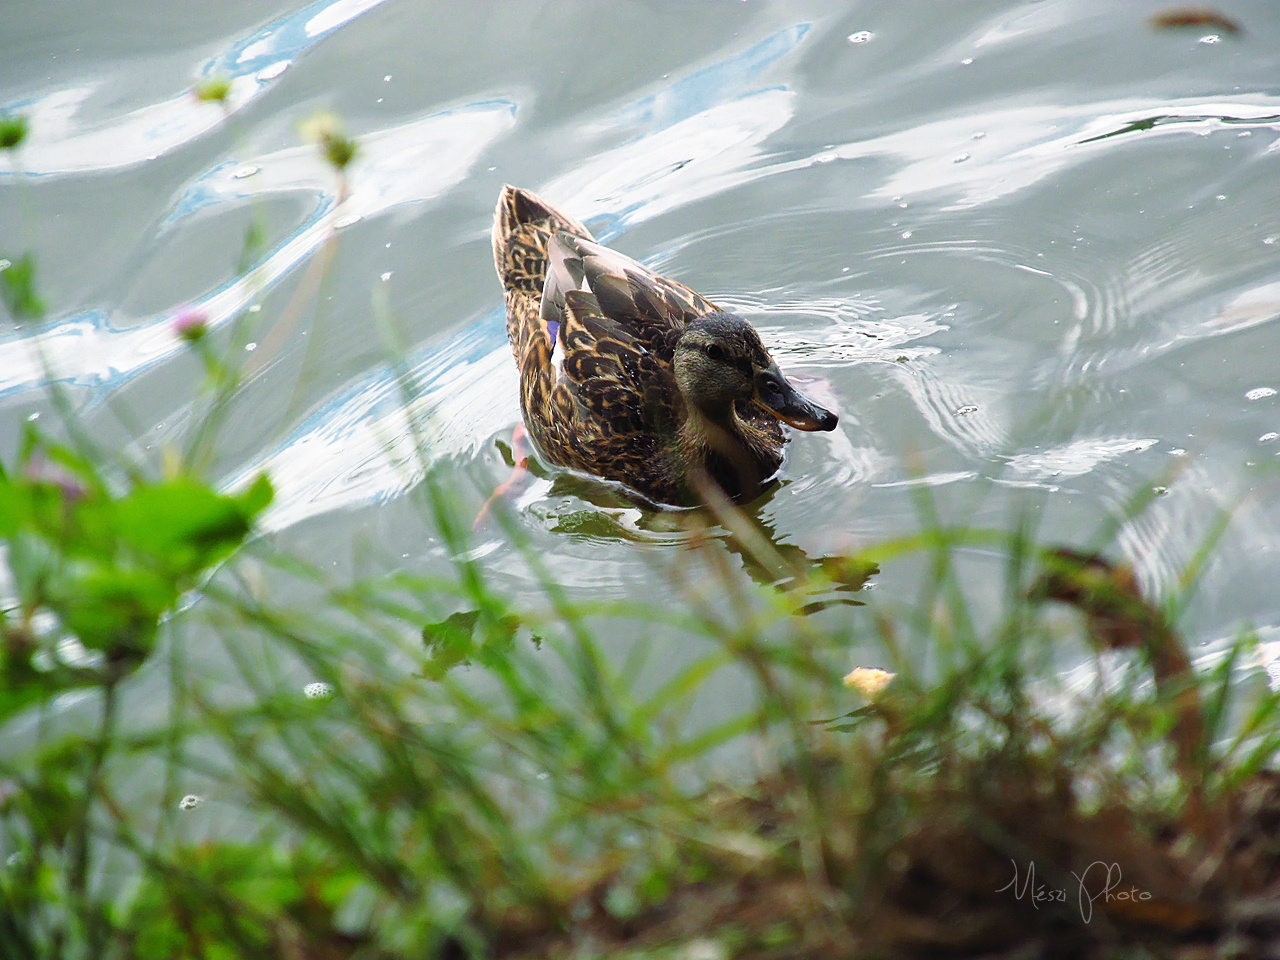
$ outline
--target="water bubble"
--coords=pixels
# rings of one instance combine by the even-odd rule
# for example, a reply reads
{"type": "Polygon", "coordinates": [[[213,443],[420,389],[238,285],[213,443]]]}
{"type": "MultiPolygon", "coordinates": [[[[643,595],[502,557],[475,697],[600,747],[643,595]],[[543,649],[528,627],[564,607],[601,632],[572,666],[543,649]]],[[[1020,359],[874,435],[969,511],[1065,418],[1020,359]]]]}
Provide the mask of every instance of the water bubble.
{"type": "Polygon", "coordinates": [[[381,273],[380,278],[383,282],[389,281],[392,275],[392,271],[381,273]]]}
{"type": "Polygon", "coordinates": [[[537,780],[544,781],[550,778],[550,774],[547,772],[539,772],[536,776],[537,780]]]}
{"type": "Polygon", "coordinates": [[[964,416],[975,412],[979,409],[977,405],[969,404],[960,407],[956,411],[956,416],[964,416]]]}
{"type": "Polygon", "coordinates": [[[234,179],[245,179],[254,175],[260,172],[261,168],[255,165],[247,164],[234,170],[230,176],[234,179]]]}
{"type": "Polygon", "coordinates": [[[336,230],[344,229],[353,225],[361,220],[361,216],[356,214],[341,217],[335,220],[333,225],[336,230]]]}
{"type": "Polygon", "coordinates": [[[256,342],[250,342],[245,345],[246,352],[252,352],[256,350],[257,344],[256,342]]]}
{"type": "Polygon", "coordinates": [[[1220,35],[1211,34],[1200,38],[1198,42],[1203,45],[1213,45],[1219,43],[1221,39],[1220,35]]]}
{"type": "Polygon", "coordinates": [[[909,230],[902,231],[901,237],[904,239],[909,239],[913,235],[913,231],[909,230]]]}
{"type": "Polygon", "coordinates": [[[28,422],[33,422],[39,419],[40,415],[39,410],[30,414],[26,418],[28,422]]]}
{"type": "Polygon", "coordinates": [[[986,137],[986,133],[983,131],[978,131],[972,135],[971,139],[976,140],[980,140],[986,137]]]}
{"type": "Polygon", "coordinates": [[[1246,391],[1245,398],[1250,401],[1254,401],[1276,395],[1277,390],[1269,387],[1257,387],[1246,391]]]}
{"type": "Polygon", "coordinates": [[[179,802],[179,808],[184,811],[188,811],[194,809],[203,803],[204,798],[198,795],[192,794],[186,794],[179,802]]]}
{"type": "Polygon", "coordinates": [[[254,304],[248,307],[248,312],[252,313],[256,313],[260,312],[262,308],[260,304],[254,304]]]}
{"type": "Polygon", "coordinates": [[[967,161],[971,156],[967,153],[962,153],[953,158],[953,163],[961,163],[967,161]]]}
{"type": "Polygon", "coordinates": [[[873,38],[873,33],[869,31],[863,30],[850,34],[847,38],[849,42],[856,44],[860,44],[868,42],[873,38]]]}
{"type": "Polygon", "coordinates": [[[392,80],[392,75],[385,75],[383,79],[385,81],[383,82],[388,82],[392,80]]]}
{"type": "Polygon", "coordinates": [[[304,696],[310,699],[326,699],[334,696],[334,689],[332,685],[326,682],[316,681],[306,685],[303,690],[304,696]]]}
{"type": "Polygon", "coordinates": [[[960,63],[965,66],[970,65],[974,62],[972,58],[964,58],[960,63]]]}
{"type": "Polygon", "coordinates": [[[12,262],[7,259],[0,258],[0,271],[3,271],[7,269],[12,266],[12,262]]]}
{"type": "Polygon", "coordinates": [[[825,151],[816,155],[812,158],[814,163],[829,163],[834,161],[838,158],[837,154],[831,151],[825,151]]]}
{"type": "Polygon", "coordinates": [[[1274,431],[1270,431],[1259,436],[1258,441],[1261,442],[1270,442],[1280,438],[1280,434],[1274,431]]]}

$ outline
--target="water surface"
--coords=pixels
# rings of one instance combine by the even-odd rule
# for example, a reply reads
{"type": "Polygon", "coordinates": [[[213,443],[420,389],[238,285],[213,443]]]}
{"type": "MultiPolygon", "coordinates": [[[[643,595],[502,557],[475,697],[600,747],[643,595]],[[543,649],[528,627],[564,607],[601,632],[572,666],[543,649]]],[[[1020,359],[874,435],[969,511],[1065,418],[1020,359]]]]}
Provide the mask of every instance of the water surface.
{"type": "MultiPolygon", "coordinates": [[[[474,510],[507,472],[500,453],[520,415],[487,233],[500,184],[526,185],[585,220],[602,239],[754,321],[781,364],[841,413],[839,430],[792,439],[783,486],[754,510],[779,541],[818,557],[915,531],[923,487],[946,519],[1000,527],[1032,515],[1044,540],[1089,547],[1102,529],[1119,527],[1111,552],[1135,566],[1149,591],[1171,593],[1223,509],[1233,514],[1184,623],[1202,650],[1246,625],[1277,629],[1280,263],[1280,11],[1262,2],[1233,4],[1244,34],[1153,30],[1148,19],[1160,4],[1051,0],[1012,2],[427,3],[408,0],[320,0],[314,3],[16,5],[6,16],[0,107],[29,115],[33,131],[16,164],[0,157],[1,252],[35,250],[52,315],[38,333],[58,377],[71,388],[99,435],[155,462],[186,430],[197,367],[170,330],[174,316],[195,304],[221,329],[252,307],[252,377],[218,453],[217,474],[229,485],[266,468],[280,493],[266,524],[279,542],[335,569],[434,571],[449,561],[410,493],[423,481],[386,330],[396,329],[430,419],[426,468],[459,482],[474,510]],[[296,128],[318,108],[337,111],[362,144],[346,196],[296,128]],[[267,244],[251,280],[234,274],[242,236],[255,216],[266,226],[267,244]],[[228,115],[191,97],[192,83],[217,74],[233,78],[228,115]],[[1135,519],[1125,504],[1154,485],[1163,492],[1135,519]],[[336,235],[326,276],[315,267],[336,235]]],[[[580,596],[654,596],[685,537],[675,525],[582,484],[545,476],[515,500],[517,522],[561,582],[580,596]]],[[[0,329],[0,449],[9,457],[24,419],[50,416],[28,330],[0,329]]],[[[515,602],[541,594],[518,552],[498,528],[482,528],[475,553],[515,602]]],[[[876,598],[908,605],[917,588],[911,561],[888,562],[875,582],[876,598]]]]}

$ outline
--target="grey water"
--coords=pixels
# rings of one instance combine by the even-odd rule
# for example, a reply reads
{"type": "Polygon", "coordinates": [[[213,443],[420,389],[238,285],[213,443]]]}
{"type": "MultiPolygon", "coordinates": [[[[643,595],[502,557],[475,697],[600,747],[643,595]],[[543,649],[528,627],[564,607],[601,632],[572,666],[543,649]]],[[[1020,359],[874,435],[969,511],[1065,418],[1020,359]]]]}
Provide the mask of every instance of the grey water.
{"type": "MultiPolygon", "coordinates": [[[[266,469],[278,491],[265,528],[283,546],[331,568],[429,571],[449,562],[411,494],[428,471],[461,479],[473,510],[508,473],[501,453],[521,415],[488,239],[494,201],[504,181],[532,189],[586,222],[601,239],[753,321],[783,367],[842,418],[836,432],[793,436],[782,486],[754,510],[776,540],[815,557],[873,546],[919,530],[922,489],[945,520],[999,529],[1032,515],[1042,541],[1088,547],[1108,529],[1110,554],[1133,565],[1153,596],[1174,593],[1225,510],[1231,519],[1212,552],[1182,626],[1202,653],[1249,626],[1280,640],[1280,11],[1261,1],[1228,4],[1244,31],[1154,29],[1159,3],[1092,0],[583,2],[368,0],[194,4],[75,0],[54,5],[9,3],[0,17],[0,111],[27,114],[32,134],[16,157],[0,157],[0,256],[33,250],[51,315],[38,329],[0,326],[0,456],[10,458],[27,419],[51,420],[33,335],[99,437],[157,465],[188,427],[200,370],[171,327],[183,310],[203,310],[216,330],[250,310],[249,378],[217,453],[216,476],[229,486],[266,469]],[[319,110],[336,112],[361,145],[345,193],[297,128],[319,110]],[[431,425],[422,463],[390,356],[406,358],[431,425]],[[247,226],[264,223],[267,244],[249,278],[234,269],[247,226]],[[192,97],[192,85],[214,75],[233,80],[226,111],[192,97]],[[1133,517],[1126,504],[1158,486],[1153,503],[1133,517]]],[[[581,596],[652,598],[667,589],[656,571],[686,540],[678,525],[549,472],[512,502],[522,532],[566,587],[581,596]]],[[[542,593],[502,529],[481,528],[473,553],[516,603],[542,593]]],[[[876,600],[909,607],[918,585],[907,559],[882,564],[876,600]]]]}

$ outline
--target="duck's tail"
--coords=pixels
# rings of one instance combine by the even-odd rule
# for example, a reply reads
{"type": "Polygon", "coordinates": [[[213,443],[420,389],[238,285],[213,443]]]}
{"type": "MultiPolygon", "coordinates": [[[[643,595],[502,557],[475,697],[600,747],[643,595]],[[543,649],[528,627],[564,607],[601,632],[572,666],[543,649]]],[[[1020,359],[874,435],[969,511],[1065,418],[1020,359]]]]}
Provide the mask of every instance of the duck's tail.
{"type": "Polygon", "coordinates": [[[492,236],[492,241],[496,270],[505,290],[540,300],[549,260],[548,249],[551,237],[558,231],[566,231],[588,240],[595,239],[581,223],[556,209],[533,193],[506,184],[502,190],[496,207],[492,236]]]}

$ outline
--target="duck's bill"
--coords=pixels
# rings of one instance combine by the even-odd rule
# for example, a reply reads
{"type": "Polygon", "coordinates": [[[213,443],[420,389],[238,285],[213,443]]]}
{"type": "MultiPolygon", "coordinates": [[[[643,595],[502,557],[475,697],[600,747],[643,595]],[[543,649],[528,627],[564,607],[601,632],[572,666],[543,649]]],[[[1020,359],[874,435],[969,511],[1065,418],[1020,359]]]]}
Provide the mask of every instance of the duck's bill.
{"type": "Polygon", "coordinates": [[[831,431],[837,426],[838,417],[798,391],[782,376],[770,376],[757,383],[755,402],[764,410],[781,421],[797,429],[805,431],[831,431]]]}

